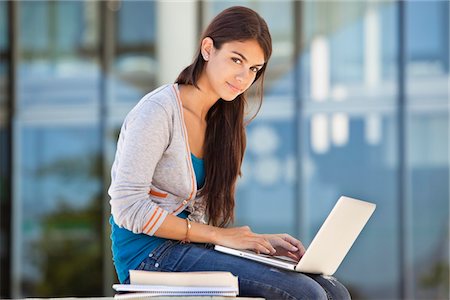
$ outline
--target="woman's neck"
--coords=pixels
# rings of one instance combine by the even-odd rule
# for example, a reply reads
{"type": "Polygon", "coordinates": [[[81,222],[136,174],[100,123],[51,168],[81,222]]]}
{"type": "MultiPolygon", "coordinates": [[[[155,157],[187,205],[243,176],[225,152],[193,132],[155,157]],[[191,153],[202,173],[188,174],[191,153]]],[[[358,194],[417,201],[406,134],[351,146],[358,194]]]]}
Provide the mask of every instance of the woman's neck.
{"type": "Polygon", "coordinates": [[[208,88],[209,85],[200,79],[198,82],[199,89],[192,85],[187,85],[183,84],[179,86],[180,97],[183,105],[183,108],[188,110],[202,121],[206,121],[206,116],[209,110],[217,101],[219,97],[213,93],[212,93],[210,88],[208,88]]]}

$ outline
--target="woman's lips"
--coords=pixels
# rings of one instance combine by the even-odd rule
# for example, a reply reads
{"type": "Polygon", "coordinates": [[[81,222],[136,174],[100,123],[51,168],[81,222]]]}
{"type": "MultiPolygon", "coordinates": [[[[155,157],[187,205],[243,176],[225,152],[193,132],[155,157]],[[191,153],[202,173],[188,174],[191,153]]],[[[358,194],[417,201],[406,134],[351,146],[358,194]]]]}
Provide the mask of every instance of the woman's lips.
{"type": "Polygon", "coordinates": [[[242,90],[237,87],[233,85],[228,82],[227,81],[227,85],[231,88],[230,89],[237,93],[241,93],[242,90]]]}

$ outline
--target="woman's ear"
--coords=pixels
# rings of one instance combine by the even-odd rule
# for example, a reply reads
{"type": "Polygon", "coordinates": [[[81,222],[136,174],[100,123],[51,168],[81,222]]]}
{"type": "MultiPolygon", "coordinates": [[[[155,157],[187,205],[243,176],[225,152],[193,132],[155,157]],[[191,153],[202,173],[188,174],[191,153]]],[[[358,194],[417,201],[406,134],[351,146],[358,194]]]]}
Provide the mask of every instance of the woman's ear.
{"type": "Polygon", "coordinates": [[[214,47],[213,41],[210,37],[206,37],[202,40],[201,47],[201,53],[203,57],[204,60],[207,61],[209,60],[214,47]]]}

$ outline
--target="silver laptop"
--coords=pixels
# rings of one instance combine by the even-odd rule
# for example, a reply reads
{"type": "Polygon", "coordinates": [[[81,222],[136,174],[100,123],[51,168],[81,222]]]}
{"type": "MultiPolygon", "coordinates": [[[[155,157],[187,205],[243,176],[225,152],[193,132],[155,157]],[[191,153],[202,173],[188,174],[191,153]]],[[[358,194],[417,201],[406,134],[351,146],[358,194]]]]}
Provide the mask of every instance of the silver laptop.
{"type": "Polygon", "coordinates": [[[341,196],[298,263],[290,258],[284,257],[276,257],[245,250],[238,250],[217,245],[215,246],[215,250],[229,254],[238,256],[286,269],[299,272],[328,275],[333,275],[376,208],[375,204],[343,196],[341,196]]]}

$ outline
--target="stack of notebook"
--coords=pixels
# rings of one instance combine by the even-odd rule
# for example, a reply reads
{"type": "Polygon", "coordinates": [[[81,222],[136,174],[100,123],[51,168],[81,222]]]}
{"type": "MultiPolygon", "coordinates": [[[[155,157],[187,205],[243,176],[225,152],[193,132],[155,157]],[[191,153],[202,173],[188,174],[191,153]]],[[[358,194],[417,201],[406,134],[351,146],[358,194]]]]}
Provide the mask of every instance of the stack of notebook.
{"type": "Polygon", "coordinates": [[[130,284],[114,284],[113,287],[117,292],[114,298],[121,299],[126,299],[156,296],[232,296],[234,297],[238,295],[238,278],[229,272],[157,272],[134,270],[130,270],[130,284]]]}

